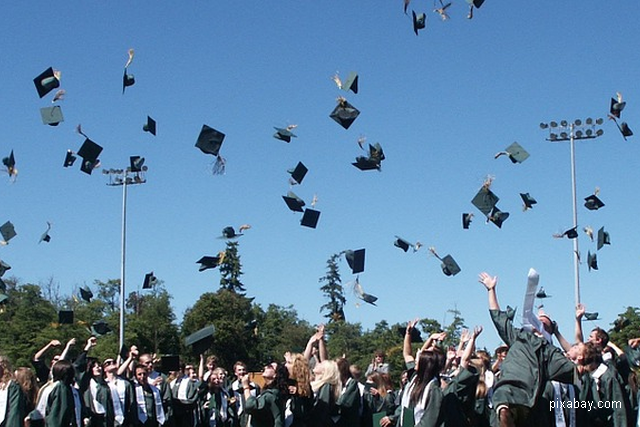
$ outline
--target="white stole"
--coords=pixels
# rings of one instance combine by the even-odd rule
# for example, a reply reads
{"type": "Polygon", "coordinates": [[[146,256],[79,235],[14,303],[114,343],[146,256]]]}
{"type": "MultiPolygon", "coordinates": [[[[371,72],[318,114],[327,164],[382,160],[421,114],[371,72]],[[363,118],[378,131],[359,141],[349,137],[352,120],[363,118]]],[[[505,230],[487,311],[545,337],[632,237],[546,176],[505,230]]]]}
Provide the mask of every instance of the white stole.
{"type": "Polygon", "coordinates": [[[97,382],[92,378],[90,381],[90,389],[92,401],[93,406],[96,414],[101,415],[102,415],[106,414],[106,410],[102,404],[97,400],[97,396],[98,386],[97,382]]]}
{"type": "MultiPolygon", "coordinates": [[[[562,403],[562,387],[567,387],[568,397],[572,403],[575,399],[575,389],[570,385],[564,385],[557,381],[551,381],[554,389],[554,415],[556,427],[566,427],[566,421],[562,403]]],[[[576,415],[574,406],[572,405],[569,412],[569,427],[575,427],[576,415]]]]}
{"type": "Polygon", "coordinates": [[[53,389],[54,383],[48,382],[40,389],[39,393],[38,400],[35,411],[31,415],[31,419],[43,419],[46,415],[46,411],[48,399],[49,395],[53,389]]]}
{"type": "MultiPolygon", "coordinates": [[[[148,417],[143,387],[139,384],[136,384],[135,391],[136,389],[136,398],[138,409],[138,417],[140,422],[143,423],[147,422],[148,417]]],[[[155,407],[156,417],[159,424],[164,424],[165,420],[165,416],[159,391],[155,386],[149,384],[150,389],[153,395],[155,407]]]]}
{"type": "Polygon", "coordinates": [[[115,420],[118,424],[122,424],[124,420],[124,416],[123,412],[124,406],[124,401],[126,393],[126,388],[123,380],[120,380],[116,377],[113,382],[107,382],[111,393],[111,398],[113,402],[114,410],[115,420]]]}
{"type": "MultiPolygon", "coordinates": [[[[438,378],[434,377],[426,386],[420,400],[413,409],[414,413],[414,419],[416,426],[420,421],[424,415],[429,392],[431,388],[438,385],[438,378]]],[[[410,397],[412,392],[415,385],[415,376],[409,385],[403,393],[402,398],[402,402],[401,404],[403,408],[410,408],[410,397]]],[[[400,425],[402,425],[403,419],[403,412],[401,412],[401,416],[400,425]]]]}
{"type": "Polygon", "coordinates": [[[0,424],[4,422],[6,415],[7,408],[8,404],[8,390],[10,383],[11,385],[11,379],[7,384],[0,388],[0,424]]]}
{"type": "Polygon", "coordinates": [[[187,392],[189,384],[190,381],[188,377],[184,377],[179,380],[177,398],[183,403],[188,400],[187,399],[187,392]]]}
{"type": "MultiPolygon", "coordinates": [[[[209,421],[209,427],[216,427],[216,414],[218,414],[223,422],[227,421],[228,405],[228,400],[224,393],[220,391],[221,407],[211,411],[211,415],[209,421]]],[[[215,394],[209,393],[209,401],[214,400],[215,402],[215,394]]]]}

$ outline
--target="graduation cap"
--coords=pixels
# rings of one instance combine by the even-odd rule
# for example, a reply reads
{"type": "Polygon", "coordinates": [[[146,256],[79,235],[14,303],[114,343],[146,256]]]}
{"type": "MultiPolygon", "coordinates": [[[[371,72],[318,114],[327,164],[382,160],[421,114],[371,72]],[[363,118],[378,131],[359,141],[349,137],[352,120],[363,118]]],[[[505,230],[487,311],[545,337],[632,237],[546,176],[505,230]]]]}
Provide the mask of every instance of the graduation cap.
{"type": "Polygon", "coordinates": [[[71,150],[67,150],[63,166],[65,167],[69,167],[73,165],[76,159],[76,157],[72,151],[71,150]]]}
{"type": "Polygon", "coordinates": [[[461,269],[457,263],[451,255],[447,255],[444,257],[440,257],[437,253],[434,247],[430,247],[429,250],[437,259],[441,261],[441,266],[443,273],[447,276],[454,276],[459,273],[461,269]]]}
{"type": "Polygon", "coordinates": [[[344,128],[348,129],[358,116],[361,112],[352,105],[344,98],[340,97],[337,105],[331,113],[330,117],[344,128]]]}
{"type": "Polygon", "coordinates": [[[627,103],[622,100],[622,94],[619,92],[617,92],[617,99],[615,98],[611,98],[610,107],[610,115],[616,118],[620,118],[620,115],[624,108],[625,108],[626,104],[627,103]]]}
{"type": "Polygon", "coordinates": [[[553,237],[557,238],[561,238],[565,236],[570,239],[574,239],[578,237],[577,227],[573,227],[573,228],[567,230],[560,234],[554,234],[553,237]]]}
{"type": "Polygon", "coordinates": [[[394,242],[394,246],[399,248],[405,252],[405,254],[408,250],[412,245],[412,244],[405,240],[395,235],[396,239],[394,242]]]}
{"type": "Polygon", "coordinates": [[[9,299],[7,295],[3,293],[0,293],[0,304],[3,304],[9,299]]]}
{"type": "Polygon", "coordinates": [[[132,61],[133,61],[134,53],[134,49],[129,49],[128,54],[128,60],[126,64],[125,63],[123,78],[123,87],[122,92],[124,95],[125,89],[125,88],[131,86],[135,84],[135,79],[133,74],[128,74],[128,68],[132,61]]]}
{"type": "Polygon", "coordinates": [[[42,98],[54,89],[60,87],[59,77],[58,79],[59,74],[53,70],[54,69],[50,67],[39,75],[33,80],[37,91],[40,98],[42,98]]]}
{"type": "Polygon", "coordinates": [[[148,132],[155,136],[156,136],[156,121],[149,116],[147,116],[147,123],[143,125],[143,130],[144,132],[148,132]]]}
{"type": "Polygon", "coordinates": [[[434,12],[439,13],[443,21],[449,19],[449,16],[446,11],[451,5],[452,3],[450,2],[446,4],[444,4],[442,0],[440,0],[440,3],[441,7],[439,8],[434,9],[434,12]]]}
{"type": "Polygon", "coordinates": [[[321,212],[313,209],[307,208],[304,211],[303,216],[301,220],[301,225],[307,227],[315,229],[319,220],[320,213],[321,212]]]}
{"type": "Polygon", "coordinates": [[[344,252],[346,261],[351,269],[353,274],[357,274],[363,272],[365,268],[365,254],[366,250],[364,249],[352,250],[345,250],[344,252]]]}
{"type": "Polygon", "coordinates": [[[480,210],[485,216],[489,216],[499,200],[499,197],[494,194],[489,188],[488,185],[483,185],[474,197],[471,202],[474,206],[480,210]]]}
{"type": "Polygon", "coordinates": [[[529,193],[520,193],[520,195],[523,201],[524,210],[530,209],[533,208],[533,204],[537,204],[537,200],[531,196],[530,195],[529,193]]]}
{"type": "Polygon", "coordinates": [[[100,320],[93,323],[90,331],[93,336],[102,336],[107,334],[112,331],[112,330],[107,323],[102,320],[100,320]]]}
{"type": "Polygon", "coordinates": [[[281,196],[287,205],[290,210],[296,212],[304,212],[303,206],[305,206],[305,202],[294,193],[290,191],[287,194],[287,196],[281,196]]]}
{"type": "Polygon", "coordinates": [[[62,110],[60,106],[56,105],[57,106],[45,107],[40,109],[41,117],[43,124],[52,126],[56,126],[60,123],[64,121],[64,116],[63,118],[62,110]]]}
{"type": "Polygon", "coordinates": [[[544,299],[552,296],[546,294],[546,292],[543,287],[540,287],[536,294],[536,298],[540,299],[544,299]]]}
{"type": "Polygon", "coordinates": [[[204,271],[208,269],[212,269],[217,267],[221,264],[222,260],[222,258],[219,254],[219,256],[204,256],[195,263],[201,264],[199,270],[200,272],[204,271]]]}
{"type": "Polygon", "coordinates": [[[631,321],[627,318],[622,316],[617,318],[614,322],[614,331],[619,332],[624,328],[630,325],[631,321]]]}
{"type": "MultiPolygon", "coordinates": [[[[421,343],[423,342],[420,331],[416,328],[415,327],[410,329],[411,344],[412,343],[421,343]]],[[[400,336],[404,337],[407,331],[406,327],[400,326],[397,327],[397,332],[400,336]]]]}
{"type": "Polygon", "coordinates": [[[371,170],[376,169],[380,171],[381,163],[385,158],[384,152],[380,144],[378,143],[373,145],[369,144],[369,153],[368,157],[362,156],[356,157],[356,162],[352,164],[359,169],[364,171],[367,170],[371,170]]]}
{"type": "Polygon", "coordinates": [[[290,175],[291,173],[291,181],[289,181],[293,184],[301,184],[308,171],[307,167],[301,162],[298,162],[298,163],[294,169],[287,170],[290,175]]]}
{"type": "Polygon", "coordinates": [[[600,250],[606,243],[606,245],[610,245],[610,237],[609,233],[604,230],[604,227],[602,227],[598,230],[597,237],[597,250],[600,250]]]}
{"type": "Polygon", "coordinates": [[[462,221],[463,229],[469,229],[470,225],[472,221],[473,215],[472,213],[463,213],[462,216],[462,221]]]}
{"type": "Polygon", "coordinates": [[[1,226],[0,227],[0,235],[2,236],[3,240],[0,244],[4,245],[8,244],[10,240],[16,236],[17,234],[15,231],[14,225],[9,221],[7,221],[1,226]]]}
{"type": "Polygon", "coordinates": [[[152,272],[145,274],[145,275],[142,288],[145,289],[150,289],[157,283],[157,279],[154,275],[154,274],[153,270],[152,272]]]}
{"type": "Polygon", "coordinates": [[[214,174],[220,174],[224,173],[225,160],[219,153],[220,149],[225,138],[225,134],[208,126],[205,124],[202,128],[196,142],[195,146],[200,149],[203,153],[215,156],[217,159],[213,169],[214,174]]]}
{"type": "Polygon", "coordinates": [[[90,303],[92,298],[94,296],[92,292],[89,287],[83,287],[85,288],[80,288],[80,295],[82,299],[88,303],[90,303]]]}
{"type": "Polygon", "coordinates": [[[99,164],[98,157],[104,148],[94,142],[87,137],[79,150],[78,149],[77,155],[83,159],[81,167],[81,171],[90,175],[95,167],[99,164]]]}
{"type": "Polygon", "coordinates": [[[74,312],[70,310],[60,310],[58,313],[58,323],[61,324],[73,324],[74,322],[74,312]]]}
{"type": "Polygon", "coordinates": [[[2,277],[6,272],[12,268],[11,266],[2,260],[0,260],[0,277],[2,277]]]}
{"type": "Polygon", "coordinates": [[[279,140],[281,140],[288,143],[290,142],[292,137],[298,137],[290,131],[296,127],[298,126],[296,125],[290,125],[285,128],[281,128],[275,127],[274,128],[276,131],[273,136],[275,138],[279,140]]]}
{"type": "Polygon", "coordinates": [[[47,222],[47,227],[45,231],[46,232],[43,232],[38,242],[39,243],[43,242],[43,241],[48,243],[51,239],[51,237],[49,233],[51,229],[51,224],[48,220],[47,222]]]}
{"type": "Polygon", "coordinates": [[[507,212],[503,212],[498,209],[495,205],[488,217],[488,220],[495,224],[498,228],[502,227],[503,222],[507,220],[510,214],[507,212]]]}
{"type": "Polygon", "coordinates": [[[593,255],[590,251],[588,252],[587,263],[589,271],[594,270],[598,270],[597,257],[596,253],[593,253],[593,255]]]}
{"type": "Polygon", "coordinates": [[[215,328],[213,325],[209,325],[188,336],[185,340],[185,346],[192,346],[194,353],[199,354],[203,354],[210,347],[213,342],[213,338],[215,333],[215,328]]]}
{"type": "Polygon", "coordinates": [[[505,149],[505,151],[499,152],[493,157],[497,158],[503,155],[507,155],[512,163],[521,163],[525,161],[530,155],[521,145],[516,142],[514,142],[505,149]]]}
{"type": "Polygon", "coordinates": [[[233,226],[227,226],[222,230],[222,234],[221,238],[227,239],[231,239],[236,238],[242,236],[241,231],[243,230],[239,230],[237,234],[233,226]]]}
{"type": "Polygon", "coordinates": [[[15,157],[13,150],[12,150],[9,156],[3,158],[2,161],[3,165],[5,166],[10,177],[13,176],[17,175],[17,170],[15,167],[16,164],[15,157]]]}
{"type": "Polygon", "coordinates": [[[616,123],[618,126],[620,132],[625,140],[628,136],[629,137],[633,136],[633,133],[626,122],[623,122],[619,124],[616,123]]]}
{"type": "Polygon", "coordinates": [[[358,92],[358,74],[355,72],[350,72],[346,80],[341,84],[340,89],[347,91],[351,90],[353,93],[357,94],[358,92]]]}
{"type": "Polygon", "coordinates": [[[167,374],[173,371],[180,371],[180,357],[177,355],[165,355],[161,356],[160,365],[160,372],[167,374]]]}
{"type": "Polygon", "coordinates": [[[597,312],[585,312],[583,318],[583,320],[590,321],[600,320],[598,316],[599,316],[599,313],[597,312]]]}
{"type": "Polygon", "coordinates": [[[377,297],[367,293],[365,293],[359,281],[359,277],[356,277],[356,279],[354,282],[354,291],[357,297],[361,300],[365,302],[374,306],[376,306],[375,302],[379,299],[377,297]]]}
{"type": "Polygon", "coordinates": [[[415,11],[412,11],[412,15],[413,29],[416,36],[418,35],[418,31],[425,28],[426,26],[426,14],[424,13],[416,14],[415,11]]]}
{"type": "Polygon", "coordinates": [[[597,193],[595,193],[583,199],[585,200],[584,206],[589,210],[597,210],[605,206],[605,204],[597,197],[597,193]]]}
{"type": "Polygon", "coordinates": [[[143,165],[145,161],[145,158],[140,156],[130,156],[130,172],[142,172],[143,170],[143,165]]]}

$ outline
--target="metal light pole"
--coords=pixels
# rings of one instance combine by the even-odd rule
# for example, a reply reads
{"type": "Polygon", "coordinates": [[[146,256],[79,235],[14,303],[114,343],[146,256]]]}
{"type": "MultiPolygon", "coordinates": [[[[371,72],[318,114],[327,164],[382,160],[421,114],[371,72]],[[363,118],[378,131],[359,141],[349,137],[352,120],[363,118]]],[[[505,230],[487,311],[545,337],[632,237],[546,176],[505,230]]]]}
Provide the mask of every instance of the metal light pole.
{"type": "MultiPolygon", "coordinates": [[[[603,119],[599,118],[595,120],[588,118],[583,123],[581,119],[577,119],[572,123],[568,123],[565,119],[558,123],[553,121],[549,123],[540,123],[541,129],[549,129],[549,137],[547,140],[553,142],[559,142],[570,141],[570,153],[572,192],[573,222],[573,228],[577,229],[578,225],[577,212],[576,168],[575,155],[575,140],[594,139],[600,136],[605,132],[601,129],[595,128],[603,124],[603,119]]],[[[580,287],[579,264],[579,248],[578,237],[573,238],[574,280],[574,296],[576,307],[580,302],[580,287]]]]}
{"type": "Polygon", "coordinates": [[[127,186],[141,184],[146,182],[144,175],[148,168],[142,165],[144,158],[136,157],[131,157],[131,166],[124,169],[115,169],[103,170],[103,174],[109,175],[109,181],[106,185],[113,186],[122,186],[123,190],[122,210],[121,247],[120,295],[119,337],[119,348],[122,349],[124,345],[125,311],[125,276],[126,254],[126,219],[127,197],[127,186]]]}

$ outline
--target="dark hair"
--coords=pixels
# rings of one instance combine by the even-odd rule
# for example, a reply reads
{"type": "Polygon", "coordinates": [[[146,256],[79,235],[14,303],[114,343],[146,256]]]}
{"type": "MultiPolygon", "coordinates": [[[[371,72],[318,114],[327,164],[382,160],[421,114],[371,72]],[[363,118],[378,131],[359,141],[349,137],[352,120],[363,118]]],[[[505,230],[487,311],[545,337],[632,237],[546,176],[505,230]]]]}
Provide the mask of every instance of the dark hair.
{"type": "Polygon", "coordinates": [[[339,358],[335,360],[338,366],[338,368],[343,386],[347,383],[348,379],[353,377],[352,376],[349,367],[351,366],[346,358],[339,358]]]}
{"type": "Polygon", "coordinates": [[[587,366],[595,362],[599,364],[603,361],[602,360],[601,354],[598,346],[590,342],[584,343],[584,350],[583,354],[582,365],[587,366]]]}
{"type": "Polygon", "coordinates": [[[75,371],[73,365],[68,360],[62,359],[53,365],[52,370],[52,376],[54,381],[61,381],[67,385],[73,385],[75,378],[75,371]]]}
{"type": "MultiPolygon", "coordinates": [[[[420,402],[422,396],[432,379],[439,379],[439,375],[444,367],[445,361],[444,355],[439,350],[435,349],[433,350],[426,350],[421,352],[419,358],[417,366],[417,371],[415,377],[415,382],[410,397],[410,403],[415,406],[420,402]]],[[[440,385],[438,382],[438,388],[440,385]]]]}
{"type": "Polygon", "coordinates": [[[605,347],[606,347],[609,341],[609,336],[607,332],[601,328],[600,327],[596,327],[591,331],[596,333],[596,338],[602,343],[598,344],[601,348],[601,350],[605,347]]]}
{"type": "Polygon", "coordinates": [[[377,356],[384,358],[382,359],[386,358],[386,355],[384,351],[380,350],[376,350],[374,353],[374,357],[378,357],[377,356]]]}

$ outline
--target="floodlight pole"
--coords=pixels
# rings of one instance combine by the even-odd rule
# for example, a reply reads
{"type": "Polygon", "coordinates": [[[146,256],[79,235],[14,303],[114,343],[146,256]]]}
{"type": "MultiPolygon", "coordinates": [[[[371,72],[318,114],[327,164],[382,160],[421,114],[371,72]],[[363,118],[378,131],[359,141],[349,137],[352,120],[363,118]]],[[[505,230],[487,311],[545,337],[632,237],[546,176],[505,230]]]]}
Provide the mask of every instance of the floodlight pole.
{"type": "Polygon", "coordinates": [[[108,170],[103,170],[103,173],[110,176],[109,186],[123,186],[122,212],[121,245],[120,293],[119,310],[119,349],[123,349],[124,343],[125,317],[125,295],[126,247],[127,191],[128,185],[144,184],[146,181],[141,173],[148,171],[145,165],[140,172],[132,172],[130,168],[116,170],[112,169],[108,170]]]}
{"type": "MultiPolygon", "coordinates": [[[[575,148],[575,140],[588,139],[594,139],[600,136],[604,133],[601,129],[595,129],[597,125],[601,125],[604,119],[598,118],[595,121],[588,117],[584,124],[579,119],[568,125],[566,120],[561,121],[559,126],[556,122],[545,123],[541,123],[540,126],[544,130],[550,128],[550,136],[547,140],[553,142],[570,141],[570,153],[572,196],[573,222],[573,228],[577,230],[578,225],[577,202],[577,186],[576,171],[575,148]],[[561,132],[558,134],[554,133],[557,127],[561,132]],[[562,130],[569,130],[568,134],[562,130]]],[[[576,307],[581,302],[580,293],[580,276],[579,267],[580,261],[579,242],[577,236],[573,240],[574,287],[574,298],[576,307]]]]}

